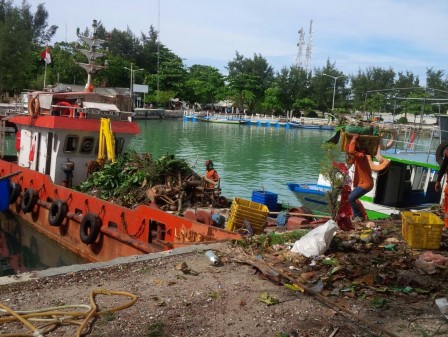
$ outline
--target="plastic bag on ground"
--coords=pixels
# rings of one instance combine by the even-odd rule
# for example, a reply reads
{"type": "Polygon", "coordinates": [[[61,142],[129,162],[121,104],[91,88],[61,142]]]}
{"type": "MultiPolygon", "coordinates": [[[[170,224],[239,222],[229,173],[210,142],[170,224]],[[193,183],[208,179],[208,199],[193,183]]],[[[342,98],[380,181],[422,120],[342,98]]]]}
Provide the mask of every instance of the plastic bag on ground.
{"type": "Polygon", "coordinates": [[[291,252],[303,254],[306,257],[310,257],[323,254],[328,248],[333,238],[338,227],[334,220],[329,220],[324,224],[312,230],[294,243],[293,247],[291,248],[291,252]]]}
{"type": "Polygon", "coordinates": [[[435,301],[441,312],[445,317],[446,318],[448,319],[448,302],[447,298],[439,298],[435,300],[435,301]]]}

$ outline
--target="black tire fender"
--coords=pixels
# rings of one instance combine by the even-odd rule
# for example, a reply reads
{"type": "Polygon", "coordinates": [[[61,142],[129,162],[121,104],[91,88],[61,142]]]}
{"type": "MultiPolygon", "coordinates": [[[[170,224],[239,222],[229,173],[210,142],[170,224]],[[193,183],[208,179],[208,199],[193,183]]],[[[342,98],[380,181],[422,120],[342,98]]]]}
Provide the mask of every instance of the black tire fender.
{"type": "Polygon", "coordinates": [[[21,184],[19,184],[15,182],[11,182],[10,187],[9,204],[14,204],[20,195],[22,189],[20,185],[21,184]]]}
{"type": "Polygon", "coordinates": [[[228,207],[229,203],[228,199],[226,197],[222,196],[221,195],[218,199],[218,204],[222,207],[228,207]]]}
{"type": "Polygon", "coordinates": [[[80,237],[81,241],[85,244],[90,244],[96,241],[100,232],[101,224],[102,226],[101,220],[98,216],[92,213],[87,213],[83,218],[81,223],[80,230],[80,237]]]}
{"type": "Polygon", "coordinates": [[[21,200],[21,208],[24,213],[26,213],[31,212],[34,207],[36,204],[38,199],[38,195],[36,190],[32,188],[29,188],[24,191],[24,194],[21,200]]]}
{"type": "Polygon", "coordinates": [[[68,211],[68,207],[66,203],[63,201],[59,199],[55,199],[51,204],[49,210],[48,217],[48,221],[51,226],[55,226],[56,227],[61,225],[64,220],[66,216],[68,211]]]}
{"type": "Polygon", "coordinates": [[[448,141],[442,141],[444,142],[440,143],[436,150],[436,159],[437,163],[441,166],[445,155],[445,150],[447,150],[448,148],[448,141]]]}

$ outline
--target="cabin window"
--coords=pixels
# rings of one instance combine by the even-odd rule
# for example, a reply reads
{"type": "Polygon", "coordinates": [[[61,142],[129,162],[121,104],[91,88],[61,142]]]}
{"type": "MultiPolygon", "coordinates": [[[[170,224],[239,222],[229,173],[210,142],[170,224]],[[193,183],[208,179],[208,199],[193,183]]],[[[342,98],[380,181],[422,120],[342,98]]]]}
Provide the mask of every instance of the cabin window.
{"type": "Polygon", "coordinates": [[[84,154],[87,154],[92,153],[94,147],[95,141],[94,137],[84,137],[82,140],[81,145],[80,152],[84,154]]]}
{"type": "MultiPolygon", "coordinates": [[[[125,140],[122,138],[115,138],[115,154],[117,155],[122,154],[124,148],[124,144],[125,140]]],[[[96,142],[95,150],[95,154],[97,155],[99,151],[99,138],[96,142]]]]}
{"type": "Polygon", "coordinates": [[[122,154],[124,146],[124,142],[125,142],[123,138],[116,138],[115,143],[115,151],[116,155],[118,155],[122,154]]]}
{"type": "Polygon", "coordinates": [[[68,153],[72,152],[76,152],[78,145],[79,141],[79,137],[75,135],[70,135],[66,137],[64,148],[64,152],[68,152],[68,153]]]}

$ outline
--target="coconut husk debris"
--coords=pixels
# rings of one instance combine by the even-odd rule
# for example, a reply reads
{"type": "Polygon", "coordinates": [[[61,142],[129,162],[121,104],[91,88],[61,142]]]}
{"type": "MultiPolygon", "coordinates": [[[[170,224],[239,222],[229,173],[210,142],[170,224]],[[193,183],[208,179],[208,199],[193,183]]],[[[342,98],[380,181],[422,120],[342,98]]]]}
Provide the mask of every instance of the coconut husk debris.
{"type": "Polygon", "coordinates": [[[124,154],[115,161],[107,163],[98,171],[93,173],[82,183],[75,188],[78,190],[125,207],[132,208],[142,204],[152,204],[164,210],[177,211],[210,201],[203,198],[203,190],[204,180],[202,176],[194,171],[185,160],[176,158],[171,154],[166,154],[157,159],[148,153],[138,153],[130,151],[124,154]]]}

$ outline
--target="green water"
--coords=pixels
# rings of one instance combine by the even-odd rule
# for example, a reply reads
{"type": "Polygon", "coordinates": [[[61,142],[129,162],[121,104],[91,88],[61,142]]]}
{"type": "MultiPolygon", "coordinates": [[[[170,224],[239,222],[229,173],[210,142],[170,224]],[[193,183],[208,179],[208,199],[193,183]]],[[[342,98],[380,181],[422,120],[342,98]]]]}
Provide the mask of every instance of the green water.
{"type": "Polygon", "coordinates": [[[142,133],[134,138],[130,147],[140,152],[151,152],[156,158],[167,153],[174,154],[178,158],[183,158],[199,173],[205,173],[204,163],[206,159],[212,159],[221,178],[222,194],[229,198],[238,197],[250,200],[254,189],[258,191],[264,190],[278,194],[278,201],[293,206],[300,205],[293,193],[288,190],[286,182],[316,182],[324,154],[321,144],[333,135],[333,131],[306,130],[291,128],[224,124],[184,121],[180,119],[173,120],[147,120],[138,122],[142,133]]]}

